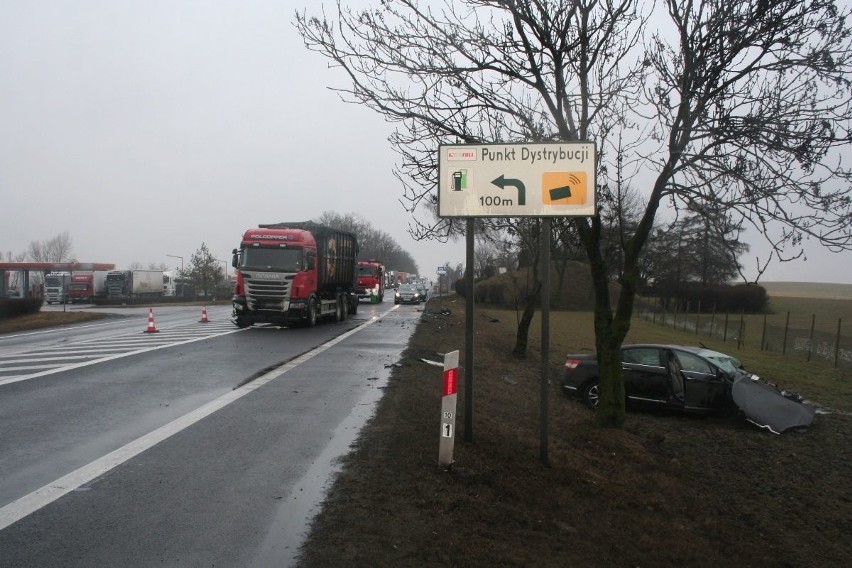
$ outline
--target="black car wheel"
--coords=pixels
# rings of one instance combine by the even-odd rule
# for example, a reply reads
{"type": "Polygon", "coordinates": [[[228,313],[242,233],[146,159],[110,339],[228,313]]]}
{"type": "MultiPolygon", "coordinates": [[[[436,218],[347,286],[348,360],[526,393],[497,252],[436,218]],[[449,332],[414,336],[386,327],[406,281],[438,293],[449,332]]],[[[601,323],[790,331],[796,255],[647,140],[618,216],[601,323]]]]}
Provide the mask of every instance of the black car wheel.
{"type": "Polygon", "coordinates": [[[588,383],[583,390],[582,395],[583,402],[595,410],[598,407],[600,398],[600,385],[599,381],[595,380],[588,383]]]}

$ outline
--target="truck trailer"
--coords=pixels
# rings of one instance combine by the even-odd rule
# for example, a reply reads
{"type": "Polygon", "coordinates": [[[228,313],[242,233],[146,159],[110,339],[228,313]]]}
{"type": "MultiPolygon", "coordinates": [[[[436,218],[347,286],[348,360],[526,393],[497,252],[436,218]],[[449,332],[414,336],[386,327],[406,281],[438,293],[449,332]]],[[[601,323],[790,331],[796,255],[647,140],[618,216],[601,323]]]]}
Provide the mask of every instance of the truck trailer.
{"type": "Polygon", "coordinates": [[[91,271],[87,272],[76,272],[72,273],[68,291],[69,301],[72,303],[82,302],[83,303],[90,303],[96,298],[103,298],[106,294],[106,277],[109,271],[91,271]]]}
{"type": "Polygon", "coordinates": [[[372,260],[368,261],[358,261],[356,269],[356,290],[359,298],[369,298],[376,297],[379,302],[383,301],[385,286],[384,266],[378,260],[372,260]]]}
{"type": "Polygon", "coordinates": [[[288,223],[262,224],[244,233],[239,249],[234,249],[232,264],[236,271],[236,280],[233,299],[233,323],[242,328],[258,323],[314,326],[319,318],[328,317],[340,321],[357,312],[358,302],[355,278],[355,267],[358,250],[357,240],[354,234],[309,221],[288,223]]]}
{"type": "Polygon", "coordinates": [[[106,281],[107,297],[113,299],[124,299],[129,301],[160,298],[163,294],[163,271],[152,270],[131,269],[133,270],[118,270],[107,272],[106,281]]]}

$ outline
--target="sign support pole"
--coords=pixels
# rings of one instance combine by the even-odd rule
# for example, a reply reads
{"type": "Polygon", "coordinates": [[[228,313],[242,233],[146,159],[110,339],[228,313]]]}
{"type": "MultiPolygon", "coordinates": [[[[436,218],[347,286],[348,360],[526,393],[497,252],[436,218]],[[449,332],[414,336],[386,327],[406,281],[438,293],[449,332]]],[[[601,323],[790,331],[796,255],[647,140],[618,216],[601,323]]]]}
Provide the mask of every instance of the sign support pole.
{"type": "Polygon", "coordinates": [[[473,417],[474,411],[474,294],[474,280],[473,276],[474,258],[474,233],[475,219],[469,216],[466,220],[466,267],[465,280],[466,314],[465,366],[465,422],[464,441],[473,443],[474,439],[473,417]]]}
{"type": "Polygon", "coordinates": [[[550,295],[551,279],[550,274],[551,254],[551,218],[542,218],[542,236],[540,244],[541,248],[540,252],[542,277],[541,308],[542,315],[541,330],[542,339],[541,356],[540,431],[540,459],[545,465],[549,465],[548,434],[549,408],[548,410],[549,390],[550,322],[550,295]]]}

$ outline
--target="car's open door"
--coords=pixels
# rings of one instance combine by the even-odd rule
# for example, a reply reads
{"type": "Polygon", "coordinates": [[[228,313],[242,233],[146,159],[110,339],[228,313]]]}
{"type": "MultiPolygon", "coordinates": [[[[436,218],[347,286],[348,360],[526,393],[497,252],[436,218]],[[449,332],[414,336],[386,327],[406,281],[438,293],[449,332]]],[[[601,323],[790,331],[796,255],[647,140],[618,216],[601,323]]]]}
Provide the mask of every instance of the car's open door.
{"type": "Polygon", "coordinates": [[[684,388],[684,410],[704,410],[722,408],[728,399],[729,384],[724,374],[704,359],[686,351],[673,350],[682,368],[684,388]]]}

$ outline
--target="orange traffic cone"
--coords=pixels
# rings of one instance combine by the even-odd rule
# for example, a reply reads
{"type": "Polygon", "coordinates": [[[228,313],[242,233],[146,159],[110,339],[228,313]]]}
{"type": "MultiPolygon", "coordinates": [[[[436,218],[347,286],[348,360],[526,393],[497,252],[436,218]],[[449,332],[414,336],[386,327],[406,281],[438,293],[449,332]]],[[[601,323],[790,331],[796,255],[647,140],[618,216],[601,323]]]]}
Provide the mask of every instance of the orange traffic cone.
{"type": "Polygon", "coordinates": [[[202,314],[201,319],[198,323],[207,323],[209,322],[207,313],[206,306],[202,306],[202,314]]]}
{"type": "Polygon", "coordinates": [[[159,331],[155,325],[153,312],[153,308],[149,308],[148,324],[145,333],[155,333],[159,331]]]}

